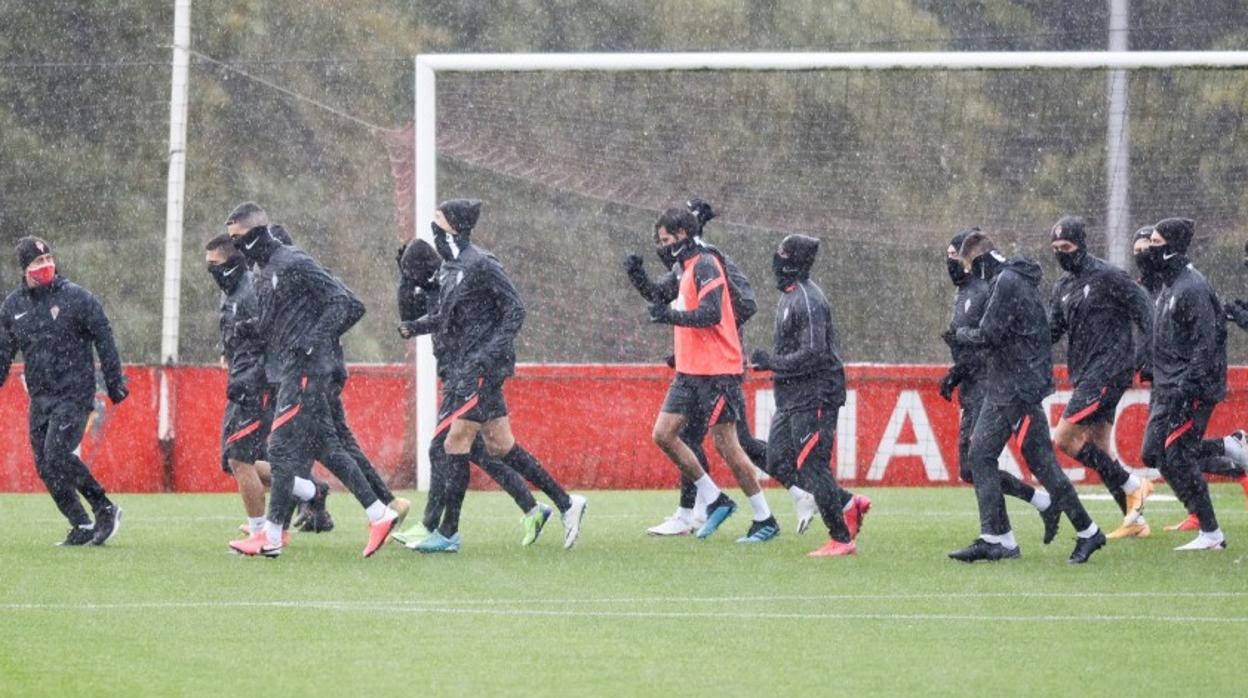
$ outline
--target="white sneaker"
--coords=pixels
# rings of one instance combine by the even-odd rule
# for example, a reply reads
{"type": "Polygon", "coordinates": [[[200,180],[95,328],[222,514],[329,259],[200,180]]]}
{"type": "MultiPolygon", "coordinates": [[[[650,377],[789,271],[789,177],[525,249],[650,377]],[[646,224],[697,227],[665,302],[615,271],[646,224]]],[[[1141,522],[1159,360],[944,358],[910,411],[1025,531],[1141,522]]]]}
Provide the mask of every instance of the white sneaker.
{"type": "Polygon", "coordinates": [[[580,495],[570,495],[571,505],[567,511],[560,514],[565,530],[564,549],[571,549],[575,544],[579,536],[581,521],[587,507],[587,499],[580,495]]]}
{"type": "Polygon", "coordinates": [[[1219,531],[1208,533],[1202,531],[1194,540],[1186,544],[1174,548],[1175,551],[1216,550],[1225,549],[1226,545],[1224,535],[1219,531]]]}
{"type": "Polygon", "coordinates": [[[817,506],[815,498],[812,493],[806,492],[798,498],[794,500],[797,522],[797,534],[804,534],[810,526],[817,512],[817,506]]]}
{"type": "Polygon", "coordinates": [[[678,513],[670,516],[661,523],[647,529],[647,534],[653,536],[677,536],[688,535],[692,533],[694,529],[693,522],[682,517],[678,513]]]}
{"type": "Polygon", "coordinates": [[[1236,464],[1243,468],[1248,468],[1248,435],[1246,435],[1244,430],[1238,430],[1222,438],[1226,456],[1236,464]]]}

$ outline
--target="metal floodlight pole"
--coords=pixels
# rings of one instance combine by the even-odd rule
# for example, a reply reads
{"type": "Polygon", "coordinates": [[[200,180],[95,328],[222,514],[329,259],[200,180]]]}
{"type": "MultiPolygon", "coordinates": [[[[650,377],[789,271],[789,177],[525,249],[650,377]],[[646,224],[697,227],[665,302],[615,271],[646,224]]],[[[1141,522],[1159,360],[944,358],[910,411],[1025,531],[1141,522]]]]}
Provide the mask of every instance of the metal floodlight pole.
{"type": "MultiPolygon", "coordinates": [[[[1248,51],[1217,51],[1131,52],[1112,43],[1109,51],[1077,52],[910,52],[799,53],[708,52],[702,53],[421,54],[415,57],[415,221],[430,221],[437,202],[436,111],[436,72],[505,71],[687,71],[710,70],[793,71],[812,70],[1012,70],[1035,69],[1072,70],[1126,70],[1190,68],[1225,69],[1248,67],[1248,51]]],[[[428,337],[417,343],[416,413],[418,452],[418,485],[425,490],[429,481],[428,449],[436,422],[436,370],[428,337]]],[[[1128,160],[1116,170],[1124,177],[1120,194],[1121,205],[1110,208],[1125,217],[1125,179],[1128,160]]],[[[1122,138],[1118,141],[1125,147],[1125,84],[1123,80],[1122,138]]],[[[431,236],[427,227],[417,223],[418,236],[431,236]]],[[[1123,245],[1111,245],[1111,260],[1121,264],[1112,252],[1123,245]]],[[[1110,158],[1111,175],[1115,172],[1114,157],[1110,158]]],[[[1125,42],[1125,18],[1120,38],[1125,42]]]]}
{"type": "MultiPolygon", "coordinates": [[[[178,361],[180,311],[180,296],[185,178],[191,0],[176,0],[175,9],[170,108],[166,226],[165,237],[165,262],[160,359],[162,367],[178,361]]],[[[171,393],[167,371],[160,372],[158,438],[164,442],[172,441],[174,429],[171,414],[171,393]]]]}

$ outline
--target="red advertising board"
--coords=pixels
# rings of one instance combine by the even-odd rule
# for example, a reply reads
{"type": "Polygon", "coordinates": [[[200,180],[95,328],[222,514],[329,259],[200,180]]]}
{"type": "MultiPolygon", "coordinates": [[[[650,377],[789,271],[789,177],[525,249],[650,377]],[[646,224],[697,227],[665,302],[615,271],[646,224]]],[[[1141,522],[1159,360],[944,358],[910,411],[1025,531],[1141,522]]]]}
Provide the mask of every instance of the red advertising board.
{"type": "MultiPolygon", "coordinates": [[[[650,441],[650,431],[672,373],[666,367],[633,365],[524,365],[505,388],[516,437],[570,487],[578,489],[669,488],[677,482],[674,468],[650,441]]],[[[168,369],[173,440],[163,449],[158,438],[160,368],[130,366],[131,398],[116,408],[101,397],[81,454],[109,490],[144,492],[170,490],[182,492],[230,491],[234,482],[220,470],[220,428],[224,405],[224,371],[216,367],[180,367],[168,369]]],[[[833,466],[842,483],[859,486],[937,486],[957,484],[957,406],[940,399],[937,389],[943,366],[858,364],[848,367],[849,397],[840,415],[833,466]]],[[[385,476],[399,483],[411,483],[411,455],[403,453],[409,414],[411,369],[400,365],[354,366],[343,398],[351,424],[364,450],[385,476]]],[[[0,391],[0,442],[0,491],[26,492],[43,490],[34,468],[27,433],[27,405],[19,365],[0,391]]],[[[1122,461],[1140,468],[1139,445],[1147,415],[1148,390],[1135,388],[1123,398],[1114,440],[1122,461]]],[[[1229,398],[1216,409],[1209,433],[1222,435],[1240,426],[1236,420],[1248,407],[1248,368],[1233,368],[1229,398]]],[[[765,376],[752,376],[746,382],[747,413],[755,434],[766,435],[772,411],[770,385],[765,376]]],[[[1064,385],[1046,401],[1051,423],[1055,423],[1070,393],[1064,385]]],[[[1002,456],[1002,467],[1027,475],[1013,443],[1002,456]]],[[[1061,460],[1076,483],[1094,481],[1094,475],[1063,456],[1061,460]]],[[[487,488],[491,484],[476,473],[473,485],[487,488]]]]}

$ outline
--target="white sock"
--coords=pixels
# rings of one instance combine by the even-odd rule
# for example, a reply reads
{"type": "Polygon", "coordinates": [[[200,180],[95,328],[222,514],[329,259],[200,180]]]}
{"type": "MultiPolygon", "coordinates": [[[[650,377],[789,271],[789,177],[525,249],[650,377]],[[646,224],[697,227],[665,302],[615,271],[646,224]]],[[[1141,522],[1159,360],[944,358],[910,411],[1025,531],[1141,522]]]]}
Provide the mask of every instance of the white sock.
{"type": "Polygon", "coordinates": [[[1122,487],[1124,493],[1129,494],[1133,493],[1138,490],[1141,485],[1140,479],[1136,474],[1132,473],[1122,487]]]}
{"type": "Polygon", "coordinates": [[[532,517],[538,516],[541,511],[541,506],[536,504],[530,511],[526,512],[525,516],[532,517]]]}
{"type": "Polygon", "coordinates": [[[1077,532],[1077,537],[1087,539],[1095,535],[1100,530],[1094,521],[1088,528],[1077,532]]]}
{"type": "Polygon", "coordinates": [[[1220,542],[1224,540],[1224,535],[1220,528],[1210,532],[1200,531],[1200,537],[1213,542],[1220,542]]]}
{"type": "Polygon", "coordinates": [[[704,506],[714,502],[719,498],[721,491],[708,474],[703,474],[699,479],[694,482],[697,489],[699,504],[704,506]]]}
{"type": "Polygon", "coordinates": [[[84,530],[93,530],[94,528],[94,522],[78,526],[78,528],[80,528],[84,530]]]}
{"type": "Polygon", "coordinates": [[[1042,512],[1047,510],[1051,505],[1051,497],[1046,491],[1036,489],[1030,501],[1030,502],[1037,510],[1042,512]]]}
{"type": "Polygon", "coordinates": [[[275,523],[266,520],[264,524],[264,530],[267,540],[267,544],[271,547],[281,547],[282,529],[280,524],[275,523]]]}
{"type": "Polygon", "coordinates": [[[771,512],[762,490],[756,494],[748,497],[749,502],[753,511],[753,521],[764,521],[771,517],[771,512]]]}
{"type": "Polygon", "coordinates": [[[998,536],[1000,544],[1009,549],[1014,549],[1018,547],[1016,540],[1012,531],[1012,530],[998,536]]]}
{"type": "Polygon", "coordinates": [[[795,501],[799,500],[806,496],[808,493],[804,490],[797,486],[793,486],[788,488],[789,493],[795,501]]]}
{"type": "Polygon", "coordinates": [[[386,515],[389,508],[379,500],[377,500],[366,508],[365,511],[370,523],[375,523],[381,521],[386,515]]]}
{"type": "Polygon", "coordinates": [[[292,490],[295,497],[304,502],[309,501],[316,495],[316,485],[310,480],[295,476],[292,490]]]}
{"type": "Polygon", "coordinates": [[[1003,539],[1002,536],[987,534],[981,534],[980,538],[986,542],[996,544],[1001,544],[1003,539]]]}
{"type": "Polygon", "coordinates": [[[264,516],[258,517],[248,517],[248,527],[250,533],[254,534],[262,529],[266,520],[264,516]]]}
{"type": "Polygon", "coordinates": [[[690,508],[682,508],[677,509],[676,518],[685,523],[691,523],[694,518],[694,509],[690,508]]]}

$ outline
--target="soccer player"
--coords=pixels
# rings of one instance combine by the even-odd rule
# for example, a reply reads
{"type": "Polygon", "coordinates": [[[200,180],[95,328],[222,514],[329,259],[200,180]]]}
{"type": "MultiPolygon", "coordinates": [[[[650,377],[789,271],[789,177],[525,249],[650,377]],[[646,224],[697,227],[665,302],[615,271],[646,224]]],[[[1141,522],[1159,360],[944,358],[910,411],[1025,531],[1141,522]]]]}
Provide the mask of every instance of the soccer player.
{"type": "Polygon", "coordinates": [[[23,276],[21,284],[0,303],[0,386],[6,381],[15,354],[20,350],[25,362],[24,378],[29,400],[29,432],[37,472],[57,506],[72,526],[60,546],[102,545],[111,540],[120,528],[122,509],[113,503],[76,453],[93,407],[96,387],[93,348],[99,358],[108,396],[115,406],[128,396],[128,388],[108,320],[99,301],[88,291],[56,273],[56,260],[50,243],[30,235],[17,241],[16,257],[23,276]],[[78,499],[80,494],[91,505],[95,518],[94,523],[78,499]]]}
{"type": "MultiPolygon", "coordinates": [[[[728,292],[744,353],[744,325],[758,310],[755,295],[748,278],[726,253],[704,240],[706,226],[716,215],[709,202],[695,197],[685,204],[698,226],[692,236],[695,243],[718,259],[726,271],[728,292]]],[[[767,442],[753,437],[744,418],[736,422],[738,440],[753,464],[779,481],[788,489],[794,500],[798,534],[805,533],[816,514],[816,503],[813,495],[797,486],[791,472],[773,473],[768,469],[767,442]]],[[[667,272],[655,282],[646,274],[642,257],[630,254],[625,260],[625,269],[630,281],[644,299],[652,303],[670,303],[678,296],[680,281],[679,269],[662,245],[656,245],[656,252],[667,272]]],[[[654,536],[677,536],[691,534],[705,522],[705,503],[698,507],[697,491],[692,481],[681,475],[679,509],[661,523],[647,529],[647,533],[654,536]]],[[[678,436],[692,451],[705,472],[709,474],[709,465],[703,446],[708,426],[705,418],[688,420],[678,436]]],[[[668,357],[668,366],[675,368],[675,355],[668,357]]]]}
{"type": "Polygon", "coordinates": [[[1225,548],[1225,537],[1219,527],[1209,493],[1199,467],[1200,445],[1214,406],[1225,397],[1227,374],[1225,313],[1209,281],[1189,263],[1186,254],[1194,233],[1194,220],[1168,217],[1155,225],[1148,251],[1149,263],[1163,282],[1155,307],[1151,362],[1153,382],[1149,418],[1142,447],[1143,462],[1161,472],[1189,513],[1198,516],[1200,532],[1195,539],[1175,550],[1215,550],[1225,548]]]}
{"type": "Polygon", "coordinates": [[[1073,394],[1053,433],[1054,444],[1067,455],[1096,472],[1124,514],[1122,525],[1107,535],[1108,539],[1149,536],[1150,528],[1142,515],[1143,507],[1153,488],[1152,483],[1127,470],[1112,454],[1111,440],[1117,405],[1144,363],[1144,349],[1134,344],[1134,328],[1146,337],[1152,335],[1150,297],[1126,272],[1088,253],[1084,218],[1066,215],[1051,228],[1051,246],[1063,274],[1054,285],[1049,314],[1051,338],[1054,343],[1068,337],[1067,364],[1073,394]]]}
{"type": "Polygon", "coordinates": [[[768,459],[772,471],[794,470],[804,490],[813,493],[831,539],[808,556],[833,557],[856,554],[856,537],[871,503],[867,497],[846,492],[837,484],[830,467],[838,413],[846,398],[846,381],[830,305],[820,288],[809,278],[818,250],[819,240],[805,235],[790,235],[782,241],[773,258],[773,271],[781,294],[776,313],[773,351],[755,350],[750,360],[756,370],[772,370],[776,408],[768,444],[768,459]]]}
{"type": "Polygon", "coordinates": [[[997,471],[998,457],[1012,434],[1018,440],[1026,464],[1052,498],[1052,505],[1065,512],[1077,532],[1077,542],[1068,562],[1084,564],[1094,552],[1105,545],[1107,539],[1087,513],[1065,473],[1058,464],[1049,436],[1048,420],[1040,404],[1054,389],[1048,319],[1039,289],[1043,271],[1034,260],[1022,257],[1007,259],[997,251],[991,238],[983,232],[973,232],[964,240],[959,254],[972,274],[990,283],[990,295],[978,326],[958,328],[951,339],[958,345],[983,347],[986,353],[984,402],[974,428],[969,454],[981,521],[981,535],[968,547],[949,554],[958,561],[996,560],[1020,557],[1020,551],[1011,528],[997,471]]]}
{"type": "Polygon", "coordinates": [[[435,247],[442,259],[437,316],[424,318],[407,330],[411,336],[432,331],[446,343],[447,362],[438,430],[447,432],[443,440],[435,440],[429,452],[432,462],[443,458],[446,475],[441,523],[413,548],[422,553],[457,552],[460,546],[459,523],[462,505],[468,486],[472,445],[479,435],[483,437],[488,453],[551,496],[560,512],[565,531],[564,546],[568,550],[576,543],[586,508],[585,497],[568,494],[527,450],[518,444],[512,432],[502,390],[505,380],[515,373],[514,341],[523,323],[525,311],[517,291],[495,257],[471,242],[471,233],[480,216],[481,201],[454,198],[438,206],[432,225],[435,247]]]}
{"type": "MultiPolygon", "coordinates": [[[[420,318],[437,317],[436,305],[440,288],[438,273],[441,267],[441,257],[427,241],[417,239],[404,246],[399,255],[400,278],[399,295],[400,335],[406,338],[430,332],[440,379],[446,380],[452,358],[448,355],[446,341],[440,333],[421,327],[420,318]]],[[[469,458],[511,496],[523,514],[522,522],[525,533],[521,543],[523,547],[537,542],[552,512],[550,507],[538,504],[519,474],[488,454],[483,437],[479,433],[472,445],[469,458]]],[[[405,531],[391,534],[395,540],[406,546],[414,547],[436,529],[444,514],[446,476],[445,457],[431,462],[432,467],[430,488],[422,521],[405,531]]],[[[546,485],[553,502],[567,496],[553,478],[539,478],[538,486],[546,485]]],[[[430,449],[440,455],[444,452],[444,443],[449,427],[449,423],[437,431],[430,449]]]]}
{"type": "Polygon", "coordinates": [[[752,506],[753,520],[749,532],[737,542],[758,543],[773,539],[780,531],[754,475],[752,467],[737,438],[735,423],[743,418],[745,409],[741,378],[744,369],[744,359],[733,308],[728,295],[726,273],[720,260],[697,243],[690,234],[698,229],[697,219],[685,208],[669,208],[655,223],[655,239],[681,269],[679,292],[672,304],[653,303],[649,311],[652,322],[674,325],[676,372],[653,429],[653,439],[687,478],[693,479],[700,499],[707,504],[707,519],[696,535],[702,539],[714,533],[737,507],[702,469],[690,448],[678,436],[690,419],[706,419],[718,453],[725,460],[752,506]]]}
{"type": "MultiPolygon", "coordinates": [[[[950,342],[953,364],[940,383],[940,395],[947,401],[952,401],[954,389],[958,391],[960,414],[958,445],[959,471],[960,480],[968,484],[974,483],[969,456],[971,437],[982,406],[984,394],[985,351],[982,347],[964,346],[950,342]]],[[[990,294],[989,283],[966,270],[959,255],[961,246],[966,237],[980,229],[973,228],[954,235],[946,251],[946,267],[951,280],[957,289],[950,328],[955,333],[961,327],[973,328],[979,325],[990,294]]],[[[997,470],[1003,494],[1015,497],[1036,507],[1044,524],[1043,543],[1049,544],[1057,534],[1061,512],[1054,506],[1048,493],[1036,489],[1011,473],[997,470]]]]}
{"type": "Polygon", "coordinates": [[[244,255],[258,263],[257,284],[260,313],[258,332],[265,340],[265,353],[279,358],[282,379],[275,400],[277,405],[268,446],[272,477],[269,511],[263,530],[244,540],[231,542],[230,548],[244,555],[275,557],[283,550],[281,531],[291,514],[294,477],[308,477],[313,459],[319,460],[338,477],[364,508],[369,521],[369,537],[362,555],[370,557],[384,544],[400,515],[382,502],[352,457],[344,450],[332,419],[329,394],[335,391],[334,376],[338,363],[335,347],[339,337],[363,317],[364,307],[355,296],[299,247],[283,244],[271,234],[268,214],[258,205],[249,201],[236,207],[227,218],[226,229],[244,255]]]}

